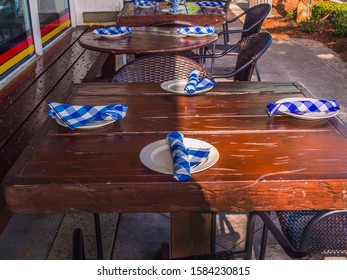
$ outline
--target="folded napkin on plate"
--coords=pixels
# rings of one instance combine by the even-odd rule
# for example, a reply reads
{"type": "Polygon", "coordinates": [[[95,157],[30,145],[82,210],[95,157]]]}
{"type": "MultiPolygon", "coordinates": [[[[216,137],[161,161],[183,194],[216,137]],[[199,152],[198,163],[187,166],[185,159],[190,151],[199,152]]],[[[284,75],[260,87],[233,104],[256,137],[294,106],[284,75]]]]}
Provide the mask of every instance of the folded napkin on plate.
{"type": "Polygon", "coordinates": [[[194,92],[197,91],[203,90],[207,88],[209,88],[217,84],[218,83],[214,81],[207,78],[200,80],[199,81],[200,71],[196,69],[193,69],[188,79],[188,81],[184,89],[188,94],[196,93],[194,92]]]}
{"type": "Polygon", "coordinates": [[[92,32],[95,34],[98,35],[115,35],[131,33],[132,31],[133,30],[129,27],[125,26],[117,26],[113,27],[103,28],[96,29],[92,32]]]}
{"type": "Polygon", "coordinates": [[[170,9],[169,11],[173,13],[175,12],[179,12],[180,10],[180,6],[178,4],[174,4],[170,9]]]}
{"type": "Polygon", "coordinates": [[[191,178],[190,169],[192,167],[198,166],[201,163],[202,159],[207,158],[209,154],[209,149],[202,148],[198,149],[187,149],[183,142],[183,134],[179,132],[175,131],[167,134],[166,139],[169,146],[171,155],[173,160],[173,166],[174,168],[173,173],[173,177],[178,181],[187,180],[191,178]]]}
{"type": "Polygon", "coordinates": [[[50,108],[48,112],[49,116],[55,119],[59,119],[62,123],[66,124],[69,128],[73,130],[78,127],[86,124],[92,121],[97,120],[105,120],[108,116],[115,120],[119,120],[123,118],[126,114],[128,107],[122,104],[116,104],[101,106],[91,106],[87,105],[83,106],[76,105],[64,104],[53,102],[47,102],[50,108]]]}
{"type": "Polygon", "coordinates": [[[335,100],[307,100],[303,99],[303,100],[292,101],[277,103],[269,103],[267,106],[270,116],[276,114],[283,113],[287,112],[301,115],[312,112],[334,112],[340,110],[340,104],[335,100]]]}
{"type": "Polygon", "coordinates": [[[194,26],[190,27],[185,27],[179,28],[177,29],[177,33],[184,34],[211,34],[215,33],[215,28],[212,26],[194,26]]]}
{"type": "Polygon", "coordinates": [[[223,7],[224,5],[225,4],[221,1],[205,1],[201,2],[197,2],[197,5],[201,7],[223,7]]]}
{"type": "Polygon", "coordinates": [[[154,1],[137,0],[136,0],[133,1],[134,5],[142,7],[145,6],[145,7],[152,6],[158,6],[158,2],[154,1]]]}

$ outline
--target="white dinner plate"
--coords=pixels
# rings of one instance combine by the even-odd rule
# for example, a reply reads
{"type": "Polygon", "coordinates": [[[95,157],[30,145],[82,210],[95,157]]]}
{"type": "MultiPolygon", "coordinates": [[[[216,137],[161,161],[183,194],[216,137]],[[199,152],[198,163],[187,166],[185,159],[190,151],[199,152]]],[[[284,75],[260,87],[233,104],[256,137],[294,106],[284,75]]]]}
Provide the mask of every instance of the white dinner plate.
{"type": "MultiPolygon", "coordinates": [[[[93,121],[82,126],[77,127],[76,129],[92,129],[97,128],[108,125],[114,122],[115,122],[115,120],[109,117],[104,120],[101,120],[93,121]]],[[[55,119],[58,124],[65,127],[69,127],[67,125],[60,121],[61,120],[57,118],[55,119]]]]}
{"type": "Polygon", "coordinates": [[[180,10],[176,12],[170,12],[170,9],[164,9],[160,10],[164,13],[171,14],[182,14],[183,12],[184,11],[180,10]]]}
{"type": "Polygon", "coordinates": [[[185,35],[191,37],[204,37],[208,36],[215,35],[215,33],[207,33],[203,34],[191,33],[182,33],[182,35],[185,35]]]}
{"type": "Polygon", "coordinates": [[[167,91],[180,94],[187,95],[192,95],[197,94],[208,91],[213,88],[213,86],[200,90],[196,90],[195,93],[190,94],[186,92],[185,91],[184,89],[188,81],[187,79],[183,79],[181,80],[171,80],[161,83],[161,88],[167,91]]]}
{"type": "Polygon", "coordinates": [[[135,7],[142,9],[156,8],[158,5],[143,6],[137,5],[135,3],[135,7]]]}
{"type": "Polygon", "coordinates": [[[99,34],[92,32],[93,36],[97,39],[118,39],[126,35],[131,34],[127,32],[127,33],[114,34],[110,35],[99,34]]]}
{"type": "Polygon", "coordinates": [[[215,9],[224,8],[221,6],[199,6],[200,8],[209,9],[215,9]]]}
{"type": "MultiPolygon", "coordinates": [[[[319,120],[329,118],[337,115],[338,113],[338,111],[334,111],[336,112],[310,112],[303,114],[297,114],[288,112],[284,112],[284,114],[300,119],[305,120],[319,120]]],[[[317,99],[307,98],[300,98],[294,97],[292,98],[287,98],[276,101],[276,103],[291,102],[303,100],[310,101],[314,101],[317,99]]]]}
{"type": "Polygon", "coordinates": [[[178,1],[174,2],[170,0],[165,0],[165,2],[167,2],[173,5],[176,4],[181,5],[185,4],[185,0],[178,1]]]}
{"type": "MultiPolygon", "coordinates": [[[[167,145],[166,139],[162,139],[151,143],[143,148],[140,153],[140,159],[143,164],[150,169],[164,174],[173,174],[173,161],[168,144],[167,145]]],[[[196,139],[190,138],[184,138],[183,142],[187,148],[210,148],[210,153],[208,157],[202,161],[200,165],[191,168],[190,172],[195,173],[200,172],[207,169],[211,167],[218,161],[219,157],[219,153],[217,149],[212,145],[204,141],[196,139]]]]}

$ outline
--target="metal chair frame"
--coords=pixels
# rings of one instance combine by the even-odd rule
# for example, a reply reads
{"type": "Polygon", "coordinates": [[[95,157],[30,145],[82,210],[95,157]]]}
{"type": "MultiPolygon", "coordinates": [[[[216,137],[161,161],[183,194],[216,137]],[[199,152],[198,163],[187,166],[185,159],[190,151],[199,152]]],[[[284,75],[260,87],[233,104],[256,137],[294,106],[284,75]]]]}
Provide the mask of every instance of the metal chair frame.
{"type": "MultiPolygon", "coordinates": [[[[330,216],[338,214],[347,214],[347,210],[331,210],[329,211],[321,211],[316,215],[308,222],[304,228],[300,241],[300,245],[296,249],[293,245],[288,239],[283,232],[273,221],[270,216],[270,212],[260,212],[258,211],[250,212],[248,219],[247,225],[246,244],[245,249],[247,258],[251,258],[253,245],[254,233],[255,222],[257,217],[260,217],[264,224],[262,234],[261,244],[260,248],[259,259],[265,259],[266,248],[268,233],[269,230],[286,253],[289,257],[294,258],[303,258],[307,256],[311,253],[317,253],[315,252],[310,252],[309,247],[309,240],[312,236],[313,232],[318,224],[330,216]]],[[[342,248],[347,256],[347,243],[346,248],[342,248]]],[[[317,252],[321,254],[323,252],[317,252]]]]}
{"type": "Polygon", "coordinates": [[[236,66],[231,72],[223,74],[212,74],[212,78],[229,78],[234,77],[234,81],[250,81],[256,64],[258,60],[266,51],[272,43],[272,37],[270,33],[266,32],[258,32],[260,33],[253,34],[240,40],[236,45],[230,47],[226,50],[221,53],[206,55],[192,56],[191,59],[198,60],[201,64],[205,64],[207,59],[213,59],[220,58],[226,55],[235,50],[238,50],[238,56],[236,66]],[[259,46],[256,50],[253,44],[257,44],[255,43],[259,43],[259,46]]]}

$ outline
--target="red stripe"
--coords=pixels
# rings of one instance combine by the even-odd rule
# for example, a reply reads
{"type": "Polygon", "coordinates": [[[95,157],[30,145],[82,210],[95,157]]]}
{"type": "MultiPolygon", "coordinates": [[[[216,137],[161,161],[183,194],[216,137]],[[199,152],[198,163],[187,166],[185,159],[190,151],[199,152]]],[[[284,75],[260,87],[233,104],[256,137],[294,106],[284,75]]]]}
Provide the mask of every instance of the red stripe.
{"type": "MultiPolygon", "coordinates": [[[[28,38],[9,50],[0,56],[0,65],[1,65],[28,47],[33,44],[33,41],[32,36],[28,37],[28,38]]],[[[70,19],[70,15],[71,14],[67,13],[54,22],[41,29],[41,35],[42,37],[48,33],[53,30],[66,21],[70,19]]]]}
{"type": "Polygon", "coordinates": [[[41,37],[42,37],[50,32],[59,26],[63,23],[70,19],[70,15],[71,14],[67,13],[61,17],[57,20],[53,22],[41,29],[41,37]]]}
{"type": "Polygon", "coordinates": [[[33,42],[32,35],[25,40],[20,43],[6,52],[4,54],[0,55],[0,65],[1,65],[19,53],[27,48],[33,44],[33,42]]]}

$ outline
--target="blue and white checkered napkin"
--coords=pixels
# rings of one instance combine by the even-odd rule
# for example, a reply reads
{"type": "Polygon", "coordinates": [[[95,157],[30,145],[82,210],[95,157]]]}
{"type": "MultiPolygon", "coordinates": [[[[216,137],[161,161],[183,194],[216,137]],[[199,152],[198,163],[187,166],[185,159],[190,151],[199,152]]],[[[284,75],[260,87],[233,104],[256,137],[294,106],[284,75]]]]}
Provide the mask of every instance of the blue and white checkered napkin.
{"type": "Polygon", "coordinates": [[[180,6],[178,4],[174,4],[170,9],[169,11],[173,13],[181,11],[180,10],[180,6]]]}
{"type": "Polygon", "coordinates": [[[207,78],[200,80],[199,81],[200,71],[196,69],[193,69],[188,79],[188,81],[184,89],[188,94],[192,94],[196,92],[197,91],[203,90],[207,88],[209,88],[217,84],[218,83],[214,81],[207,78]]]}
{"type": "Polygon", "coordinates": [[[50,108],[48,112],[49,116],[55,119],[59,119],[62,123],[66,124],[69,128],[73,130],[78,127],[86,124],[92,121],[97,120],[105,120],[108,116],[115,120],[119,120],[125,117],[128,106],[121,104],[115,104],[103,106],[88,106],[90,105],[82,106],[76,105],[64,104],[53,102],[47,102],[50,108]]]}
{"type": "Polygon", "coordinates": [[[190,27],[185,27],[179,28],[177,29],[177,33],[182,34],[211,34],[215,33],[215,28],[212,26],[194,26],[190,27]]]}
{"type": "Polygon", "coordinates": [[[269,103],[267,106],[270,116],[281,113],[287,112],[302,115],[306,113],[315,112],[327,112],[325,113],[334,112],[340,110],[340,104],[335,100],[308,100],[302,99],[304,100],[293,101],[274,103],[269,103]]]}
{"type": "Polygon", "coordinates": [[[182,4],[186,1],[184,0],[170,0],[171,3],[182,4]]]}
{"type": "Polygon", "coordinates": [[[197,2],[197,5],[201,7],[223,7],[224,5],[225,4],[221,1],[205,1],[201,2],[197,2]]]}
{"type": "Polygon", "coordinates": [[[131,33],[132,31],[133,30],[129,27],[125,26],[114,26],[116,27],[111,27],[96,29],[93,32],[94,34],[99,35],[115,35],[131,33]]]}
{"type": "Polygon", "coordinates": [[[210,152],[209,149],[204,148],[196,149],[187,149],[183,142],[183,134],[179,132],[175,131],[167,134],[166,139],[169,146],[170,150],[173,160],[173,166],[174,168],[173,173],[173,177],[178,181],[187,180],[191,178],[190,169],[192,167],[198,166],[202,160],[208,157],[210,152]]]}
{"type": "Polygon", "coordinates": [[[154,6],[152,7],[158,6],[158,2],[154,1],[137,0],[136,0],[133,1],[134,5],[141,7],[145,7],[154,6]]]}

